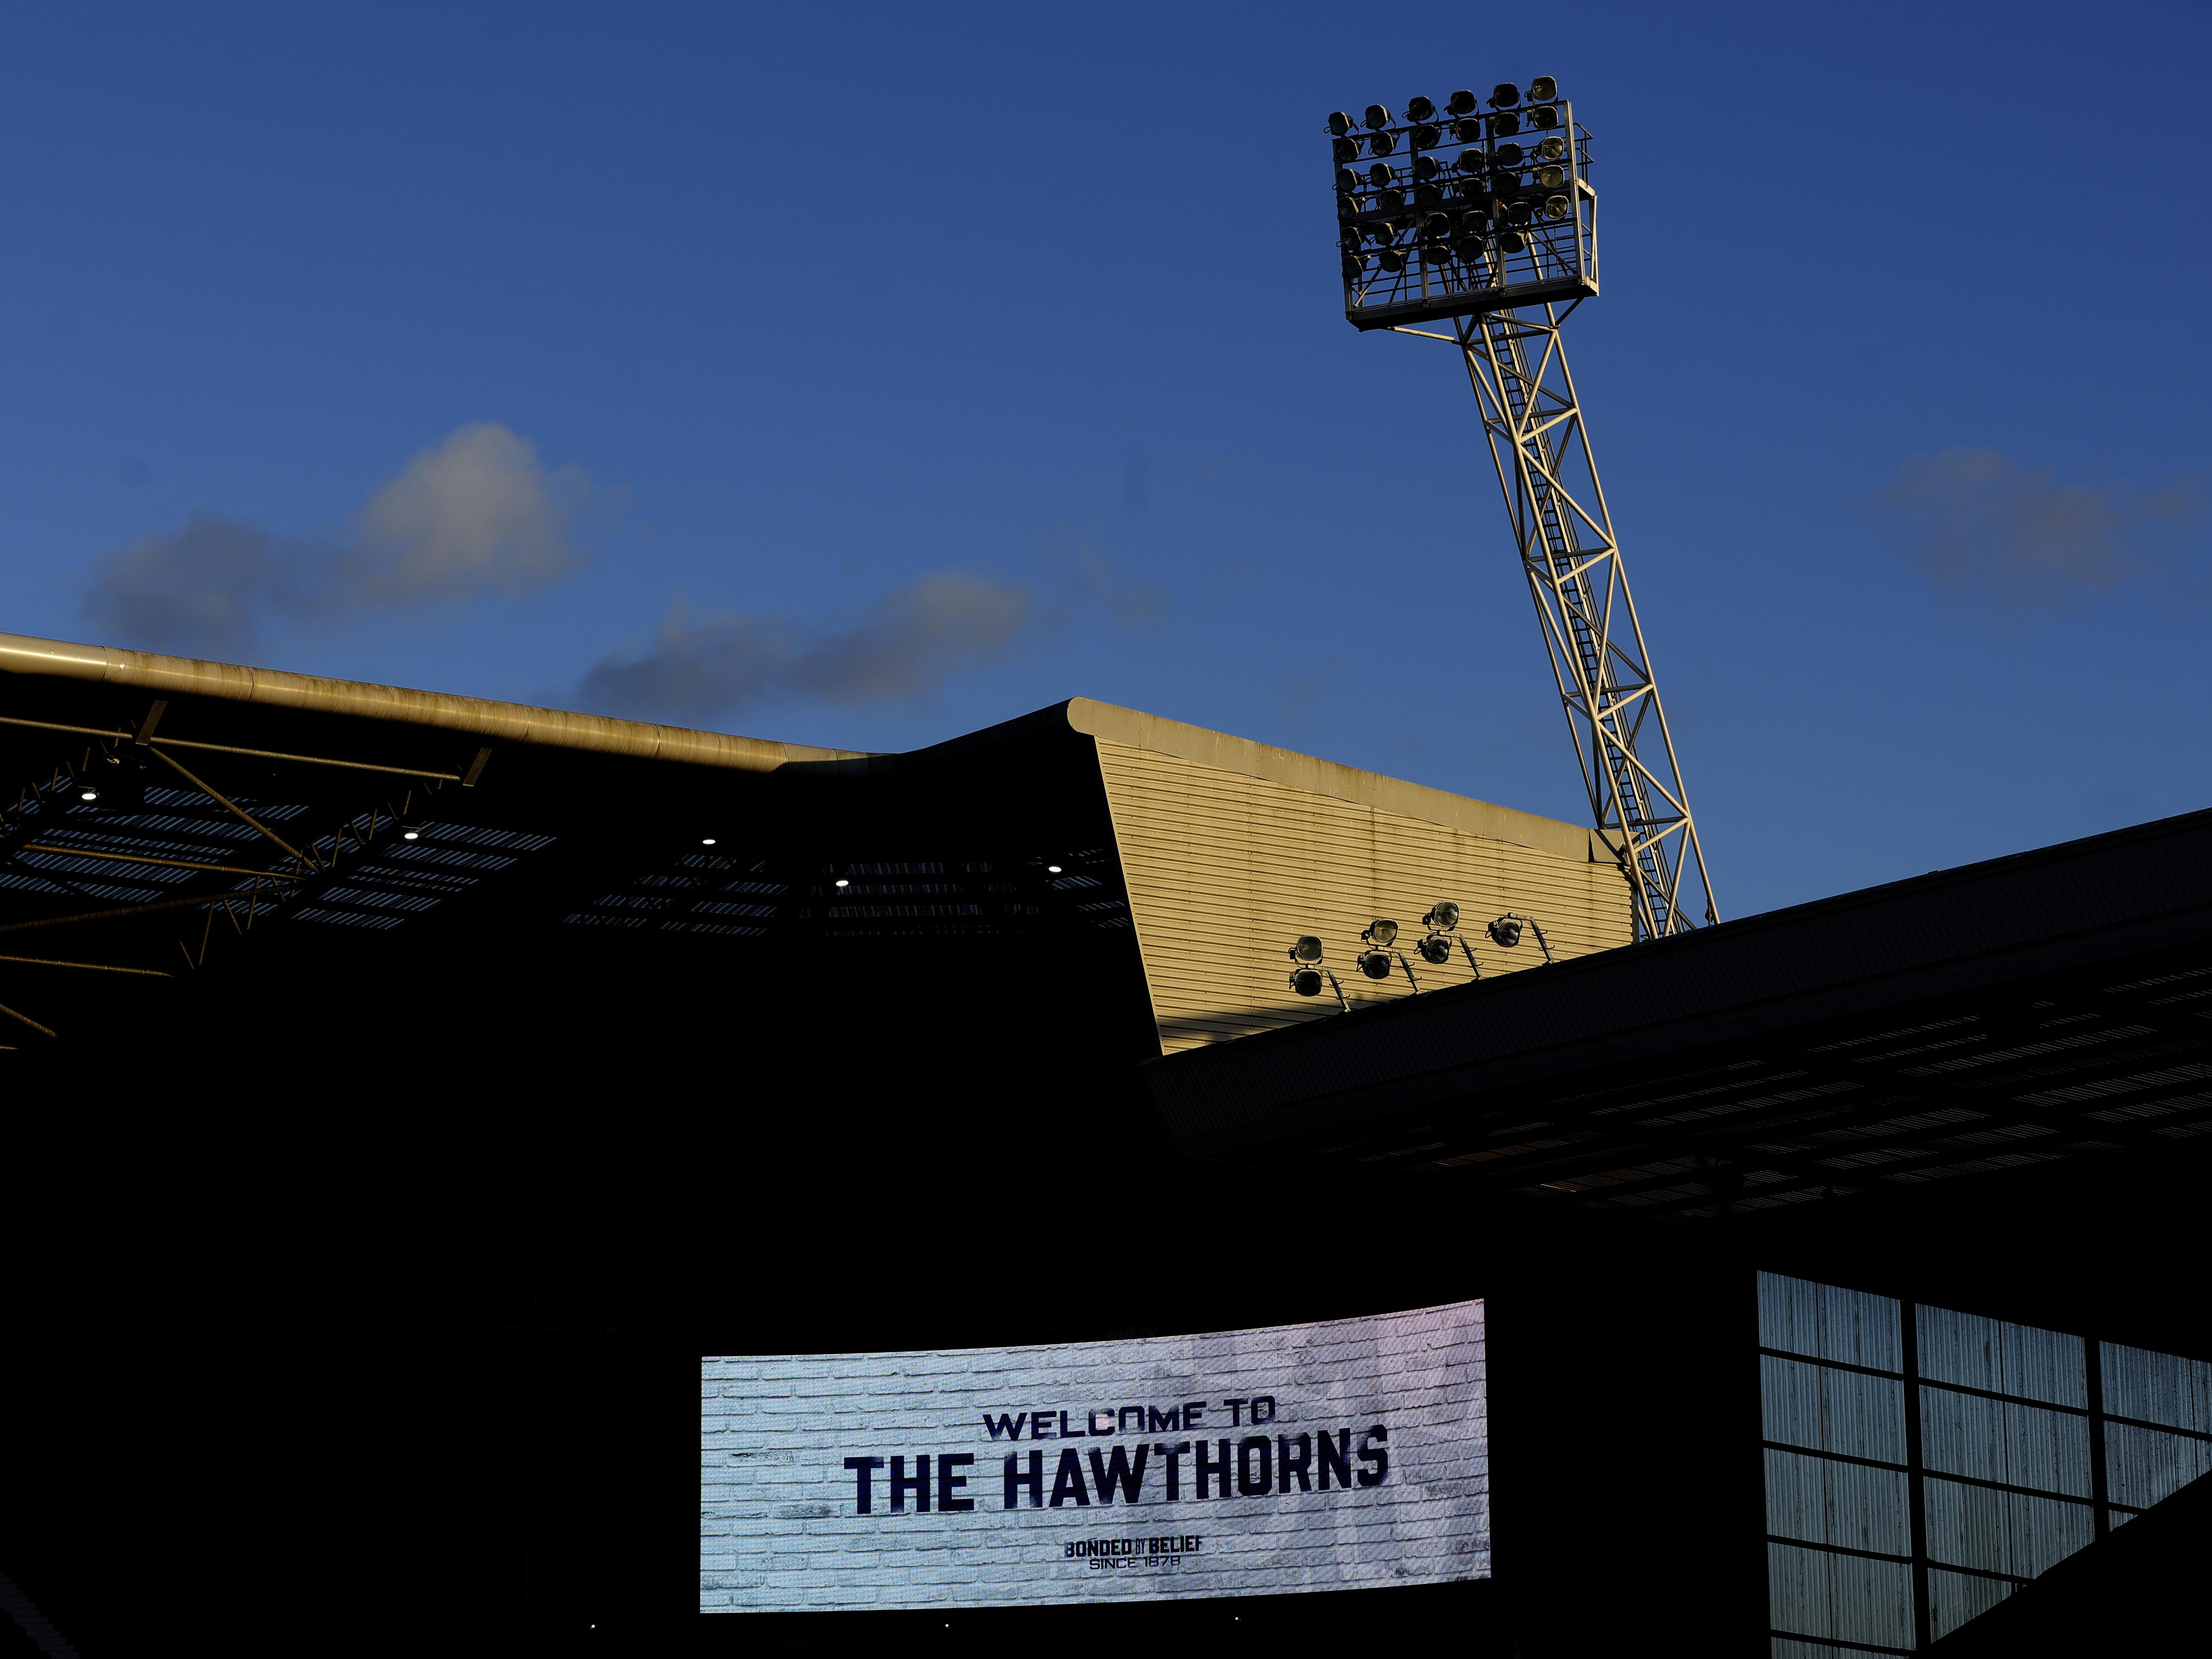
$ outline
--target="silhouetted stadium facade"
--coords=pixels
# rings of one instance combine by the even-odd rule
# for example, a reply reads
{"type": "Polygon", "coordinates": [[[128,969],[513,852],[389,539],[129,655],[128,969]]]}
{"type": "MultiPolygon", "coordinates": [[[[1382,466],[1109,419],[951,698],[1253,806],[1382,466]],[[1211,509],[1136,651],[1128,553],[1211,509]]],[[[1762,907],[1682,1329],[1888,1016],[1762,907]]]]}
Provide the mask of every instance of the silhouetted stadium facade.
{"type": "MultiPolygon", "coordinates": [[[[2212,974],[2211,822],[2186,818],[1632,948],[1622,877],[1589,831],[1081,700],[914,755],[867,757],[33,641],[0,641],[0,930],[10,1092],[13,1469],[0,1566],[86,1654],[222,1637],[244,1651],[403,1642],[516,1654],[1099,1644],[1423,1638],[1443,1632],[1480,1653],[1623,1652],[1694,1632],[1714,1652],[1917,1651],[2090,1572],[2148,1575],[2209,1425],[2191,1414],[2212,1336],[2172,1264],[2191,1261],[2212,974]],[[701,1615],[701,1358],[1154,1344],[1478,1302],[1486,1327],[1490,1575],[1404,1588],[1087,1606],[701,1615]],[[1318,932],[1342,975],[1360,924],[1441,900],[1538,917],[1561,961],[1490,947],[1421,982],[1346,981],[1353,1011],[1289,992],[1289,938],[1318,932]]],[[[1272,1419],[1221,1430],[1227,1452],[1304,1458],[1272,1419]]],[[[1000,1445],[979,1423],[981,1486],[929,1491],[1000,1505],[1000,1445]]]]}

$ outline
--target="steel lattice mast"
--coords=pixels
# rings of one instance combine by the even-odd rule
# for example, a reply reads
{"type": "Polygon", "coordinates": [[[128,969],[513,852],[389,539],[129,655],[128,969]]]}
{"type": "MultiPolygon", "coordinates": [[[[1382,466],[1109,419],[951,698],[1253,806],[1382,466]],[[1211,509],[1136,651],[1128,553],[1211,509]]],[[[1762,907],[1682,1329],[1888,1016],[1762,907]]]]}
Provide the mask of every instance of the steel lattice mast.
{"type": "Polygon", "coordinates": [[[1595,192],[1588,181],[1589,140],[1547,76],[1528,91],[1501,84],[1482,113],[1472,92],[1455,92],[1442,111],[1426,99],[1412,100],[1401,120],[1378,104],[1358,123],[1343,112],[1330,118],[1347,317],[1358,328],[1409,333],[1455,344],[1468,374],[1599,832],[1620,859],[1632,890],[1637,937],[1655,939],[1719,919],[1705,858],[1565,356],[1560,325],[1579,302],[1597,294],[1595,192]],[[1450,335],[1407,325],[1449,319],[1450,335]],[[1380,158],[1363,172],[1355,165],[1364,154],[1380,158]]]}
{"type": "Polygon", "coordinates": [[[1657,939],[1696,925],[1684,911],[1694,908],[1708,923],[1718,918],[1698,831],[1568,365],[1557,307],[1487,312],[1455,320],[1457,342],[1476,398],[1518,551],[1575,744],[1595,825],[1622,860],[1634,890],[1638,937],[1657,939]]]}

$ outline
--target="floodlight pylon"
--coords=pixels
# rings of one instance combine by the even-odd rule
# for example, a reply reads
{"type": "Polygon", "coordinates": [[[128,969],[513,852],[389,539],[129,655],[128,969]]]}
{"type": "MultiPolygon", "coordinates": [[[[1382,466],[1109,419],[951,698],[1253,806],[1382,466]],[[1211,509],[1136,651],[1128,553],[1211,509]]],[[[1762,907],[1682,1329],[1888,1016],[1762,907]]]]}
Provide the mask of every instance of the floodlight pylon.
{"type": "Polygon", "coordinates": [[[1629,878],[1637,939],[1659,939],[1719,918],[1711,879],[1566,357],[1561,325],[1574,308],[1599,292],[1595,189],[1589,182],[1590,138],[1548,76],[1537,78],[1523,113],[1546,131],[1533,168],[1521,145],[1499,142],[1520,129],[1518,86],[1500,82],[1490,100],[1493,115],[1407,137],[1410,163],[1431,152],[1452,169],[1462,216],[1451,250],[1402,214],[1398,195],[1339,187],[1339,216],[1350,232],[1386,244],[1371,272],[1364,254],[1343,258],[1346,319],[1360,330],[1409,333],[1455,345],[1469,377],[1598,830],[1629,878]],[[1448,322],[1449,335],[1412,325],[1448,322]]]}

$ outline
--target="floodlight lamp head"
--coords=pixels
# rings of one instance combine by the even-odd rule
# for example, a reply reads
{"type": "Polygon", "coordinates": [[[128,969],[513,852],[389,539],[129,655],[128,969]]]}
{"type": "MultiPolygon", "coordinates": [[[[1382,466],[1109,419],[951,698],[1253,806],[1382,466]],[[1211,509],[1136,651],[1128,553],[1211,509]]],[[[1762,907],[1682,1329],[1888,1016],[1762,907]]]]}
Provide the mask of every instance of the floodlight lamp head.
{"type": "Polygon", "coordinates": [[[1493,108],[1501,109],[1508,108],[1518,103],[1520,99],[1520,91],[1515,83],[1497,83],[1489,100],[1493,108]]]}
{"type": "Polygon", "coordinates": [[[1327,118],[1327,128],[1332,136],[1340,137],[1351,133],[1353,124],[1352,118],[1346,112],[1333,112],[1327,118]]]}
{"type": "Polygon", "coordinates": [[[420,841],[422,834],[422,826],[418,823],[403,823],[400,827],[399,832],[401,839],[410,842],[420,841]]]}
{"type": "Polygon", "coordinates": [[[1437,902],[1422,918],[1424,926],[1436,931],[1449,932],[1456,928],[1462,917],[1461,907],[1455,902],[1445,900],[1437,902]]]}
{"type": "Polygon", "coordinates": [[[81,779],[77,781],[76,795],[79,800],[88,803],[96,802],[100,799],[101,792],[98,785],[88,779],[81,779]]]}
{"type": "Polygon", "coordinates": [[[1364,124],[1370,131],[1378,131],[1389,125],[1391,121],[1390,111],[1380,104],[1373,104],[1367,106],[1364,113],[1364,124]]]}
{"type": "Polygon", "coordinates": [[[1440,128],[1432,125],[1423,125],[1414,128],[1410,136],[1410,142],[1416,149],[1425,149],[1436,148],[1443,143],[1443,134],[1440,128]]]}
{"type": "Polygon", "coordinates": [[[1297,969],[1289,977],[1289,987],[1296,995],[1308,998],[1318,996],[1325,987],[1324,976],[1320,970],[1309,967],[1297,969]]]}
{"type": "Polygon", "coordinates": [[[1490,125],[1494,136],[1501,137],[1509,137],[1517,134],[1520,130],[1520,120],[1517,115],[1510,112],[1504,112],[1492,117],[1490,125]]]}
{"type": "Polygon", "coordinates": [[[1323,957],[1322,941],[1316,936],[1301,935],[1295,939],[1289,951],[1290,957],[1295,962],[1309,964],[1320,962],[1323,957]]]}
{"type": "Polygon", "coordinates": [[[1478,101],[1475,93],[1469,89],[1463,88],[1454,91],[1447,100],[1446,107],[1449,113],[1457,117],[1464,117],[1476,112],[1478,101]]]}
{"type": "Polygon", "coordinates": [[[701,844],[705,847],[714,847],[717,843],[717,838],[713,836],[708,836],[702,839],[701,844]]]}
{"type": "Polygon", "coordinates": [[[1541,159],[1547,161],[1557,161],[1562,159],[1565,153],[1565,143],[1564,139],[1555,135],[1542,139],[1536,147],[1536,154],[1541,159]]]}
{"type": "Polygon", "coordinates": [[[1390,975],[1393,965],[1392,959],[1384,951],[1370,950],[1362,953],[1358,959],[1357,964],[1363,975],[1376,981],[1386,979],[1390,975]]]}
{"type": "Polygon", "coordinates": [[[1516,918],[1509,915],[1500,917],[1489,923],[1486,930],[1492,941],[1501,947],[1509,949],[1516,947],[1521,941],[1522,932],[1522,922],[1516,918]]]}
{"type": "Polygon", "coordinates": [[[1423,124],[1431,121],[1437,112],[1437,107],[1431,100],[1418,95],[1410,100],[1405,111],[1405,120],[1410,124],[1423,124]]]}
{"type": "Polygon", "coordinates": [[[1546,130],[1556,128],[1559,121],[1559,112],[1555,107],[1547,105],[1534,107],[1529,113],[1530,123],[1534,128],[1546,130]]]}
{"type": "Polygon", "coordinates": [[[1425,961],[1432,965],[1443,965],[1449,961],[1451,954],[1451,941],[1442,933],[1431,933],[1424,937],[1417,945],[1418,952],[1425,961]]]}
{"type": "Polygon", "coordinates": [[[1519,168],[1525,158],[1525,153],[1520,145],[1509,143],[1498,146],[1494,155],[1496,165],[1503,168],[1519,168]]]}
{"type": "Polygon", "coordinates": [[[1332,149],[1334,159],[1340,163],[1352,161],[1357,158],[1360,152],[1358,139],[1349,137],[1333,139],[1332,149]]]}
{"type": "Polygon", "coordinates": [[[1370,135],[1368,143],[1370,154],[1379,156],[1391,154],[1396,147],[1396,137],[1389,131],[1376,131],[1370,135]]]}
{"type": "Polygon", "coordinates": [[[1564,195],[1556,195],[1547,198],[1544,204],[1544,212],[1547,217],[1555,221],[1563,221],[1569,217],[1572,210],[1570,198],[1564,195]]]}
{"type": "Polygon", "coordinates": [[[1376,919],[1362,933],[1363,939],[1377,946],[1388,947],[1394,944],[1399,933],[1399,925],[1395,920],[1376,919]]]}
{"type": "Polygon", "coordinates": [[[1377,161],[1367,169],[1366,178],[1370,186],[1379,189],[1392,184],[1394,175],[1392,168],[1387,164],[1377,161]]]}
{"type": "Polygon", "coordinates": [[[1534,102],[1547,102],[1558,97],[1558,88],[1556,78],[1547,76],[1539,76],[1529,83],[1528,98],[1534,102]]]}

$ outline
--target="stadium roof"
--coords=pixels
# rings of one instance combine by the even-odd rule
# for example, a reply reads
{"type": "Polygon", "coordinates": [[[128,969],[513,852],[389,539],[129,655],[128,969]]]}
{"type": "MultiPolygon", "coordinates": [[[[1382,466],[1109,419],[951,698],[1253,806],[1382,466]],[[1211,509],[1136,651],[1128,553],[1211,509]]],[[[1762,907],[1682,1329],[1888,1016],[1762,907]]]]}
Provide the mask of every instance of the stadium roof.
{"type": "Polygon", "coordinates": [[[1187,1151],[1307,1172],[1428,1170],[1468,1187],[1550,1205],[1644,1212],[1729,1213],[2131,1149],[2162,1157],[2212,1133],[2212,812],[2206,811],[1942,872],[1157,1060],[1145,1073],[1170,1131],[1187,1151]]]}

